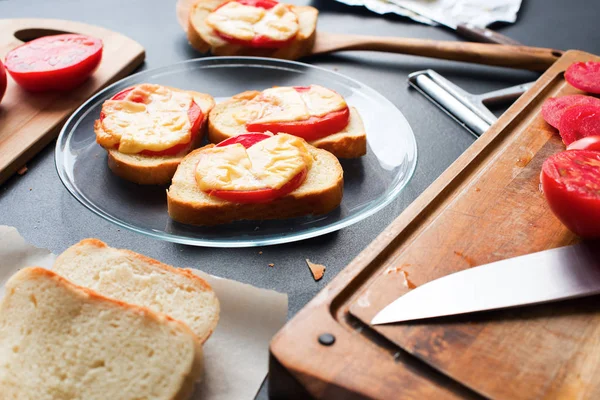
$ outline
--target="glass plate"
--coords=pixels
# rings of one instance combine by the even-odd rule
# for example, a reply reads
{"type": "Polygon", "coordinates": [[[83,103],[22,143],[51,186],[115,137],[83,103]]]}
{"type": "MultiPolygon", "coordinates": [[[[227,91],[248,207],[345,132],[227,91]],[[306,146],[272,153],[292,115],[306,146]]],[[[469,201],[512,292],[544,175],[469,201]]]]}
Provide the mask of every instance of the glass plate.
{"type": "Polygon", "coordinates": [[[412,130],[401,112],[390,102],[374,90],[363,84],[335,72],[302,63],[253,57],[212,57],[192,60],[132,75],[106,88],[88,100],[72,115],[63,128],[58,139],[55,156],[56,167],[61,180],[70,193],[87,208],[98,215],[120,226],[155,238],[183,244],[216,247],[244,247],[269,245],[297,241],[321,235],[341,229],[364,219],[381,209],[395,198],[409,181],[415,169],[417,156],[416,143],[412,130]],[[111,173],[107,165],[106,151],[95,143],[93,125],[100,113],[102,103],[124,88],[139,83],[153,83],[209,93],[219,102],[245,90],[263,90],[267,87],[318,84],[332,89],[343,95],[349,105],[356,107],[364,121],[368,140],[367,155],[358,159],[340,160],[344,170],[344,196],[340,207],[327,215],[268,221],[242,221],[215,227],[196,227],[175,222],[168,217],[165,186],[142,186],[122,180],[111,173]]]}

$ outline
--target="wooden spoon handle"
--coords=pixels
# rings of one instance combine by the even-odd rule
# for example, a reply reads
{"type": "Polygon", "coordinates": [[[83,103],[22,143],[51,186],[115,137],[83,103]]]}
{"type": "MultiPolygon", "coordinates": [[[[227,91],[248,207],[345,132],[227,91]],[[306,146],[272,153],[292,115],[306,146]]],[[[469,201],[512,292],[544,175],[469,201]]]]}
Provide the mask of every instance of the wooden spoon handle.
{"type": "Polygon", "coordinates": [[[556,61],[564,52],[552,49],[521,46],[515,46],[466,42],[441,41],[421,39],[386,37],[318,33],[313,54],[318,54],[344,50],[367,50],[406,54],[481,64],[539,71],[544,71],[556,61]]]}

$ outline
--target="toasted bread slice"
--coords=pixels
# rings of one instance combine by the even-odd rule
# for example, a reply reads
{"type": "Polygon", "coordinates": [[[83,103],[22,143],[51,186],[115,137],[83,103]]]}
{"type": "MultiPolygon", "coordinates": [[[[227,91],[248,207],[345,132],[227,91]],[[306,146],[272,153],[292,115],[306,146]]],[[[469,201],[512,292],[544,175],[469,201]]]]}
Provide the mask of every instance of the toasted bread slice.
{"type": "Polygon", "coordinates": [[[189,42],[195,49],[202,53],[211,53],[218,56],[259,56],[295,60],[311,53],[315,41],[318,12],[316,8],[308,6],[291,6],[298,18],[299,30],[295,38],[288,46],[278,49],[264,49],[247,47],[227,42],[214,33],[213,29],[205,23],[207,16],[218,7],[229,0],[200,0],[191,7],[187,32],[189,42]]]}
{"type": "Polygon", "coordinates": [[[98,239],[85,239],[67,249],[56,259],[53,270],[74,283],[91,289],[107,297],[148,308],[153,311],[165,314],[188,325],[202,343],[212,334],[219,320],[219,301],[208,283],[196,275],[186,270],[178,269],[131,251],[112,248],[98,239]]]}
{"type": "MultiPolygon", "coordinates": [[[[232,116],[243,108],[246,102],[253,99],[262,92],[256,91],[247,91],[234,96],[230,99],[216,105],[209,114],[208,131],[208,139],[213,143],[218,143],[233,136],[248,133],[244,124],[232,116]]],[[[345,129],[339,132],[309,143],[313,146],[327,150],[339,158],[357,158],[366,154],[367,144],[365,129],[363,122],[358,112],[354,107],[350,107],[350,115],[349,122],[345,129]]]]}
{"type": "MultiPolygon", "coordinates": [[[[122,153],[115,149],[107,148],[108,156],[108,165],[112,172],[122,178],[132,182],[144,185],[165,185],[169,183],[179,163],[185,155],[200,145],[207,129],[207,119],[210,112],[215,104],[214,99],[210,95],[202,93],[189,91],[193,96],[195,102],[201,109],[204,116],[199,133],[194,140],[184,149],[176,155],[164,156],[147,156],[139,154],[128,154],[122,153]]],[[[97,134],[103,129],[101,123],[97,120],[94,127],[97,134]]]]}
{"type": "Polygon", "coordinates": [[[84,399],[88,400],[117,399],[186,399],[191,395],[195,381],[201,371],[201,348],[192,331],[183,323],[144,308],[106,298],[88,289],[80,287],[51,271],[37,267],[30,267],[17,272],[6,284],[6,294],[0,305],[0,398],[5,399],[34,400],[45,399],[84,399]]]}
{"type": "Polygon", "coordinates": [[[341,202],[343,193],[343,170],[338,160],[331,153],[311,146],[307,146],[314,160],[305,180],[302,185],[289,194],[267,203],[247,204],[234,203],[209,196],[204,192],[198,189],[195,178],[195,168],[203,151],[215,145],[208,145],[194,151],[184,158],[177,170],[167,194],[168,212],[172,219],[182,223],[196,225],[214,225],[227,223],[238,220],[255,220],[282,219],[306,215],[318,215],[327,213],[338,207],[341,202]]]}

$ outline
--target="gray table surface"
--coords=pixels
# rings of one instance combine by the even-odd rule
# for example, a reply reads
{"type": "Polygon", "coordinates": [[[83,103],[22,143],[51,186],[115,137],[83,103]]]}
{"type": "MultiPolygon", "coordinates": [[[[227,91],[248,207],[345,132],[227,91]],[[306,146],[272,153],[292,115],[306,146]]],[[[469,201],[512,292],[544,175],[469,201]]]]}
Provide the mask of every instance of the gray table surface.
{"type": "MultiPolygon", "coordinates": [[[[131,249],[174,265],[198,268],[212,274],[287,293],[289,297],[289,318],[312,298],[389,224],[474,141],[473,137],[419,94],[406,86],[407,73],[430,67],[473,93],[484,92],[533,80],[538,76],[530,72],[480,66],[401,55],[366,52],[346,52],[307,59],[309,63],[334,70],[368,84],[392,101],[405,115],[414,130],[419,150],[418,166],[412,182],[393,203],[368,219],[335,233],[301,242],[261,248],[231,249],[198,248],[159,241],[119,228],[88,211],[63,188],[54,168],[54,142],[28,163],[29,170],[25,175],[13,177],[0,188],[0,224],[14,225],[29,242],[57,253],[83,238],[96,237],[112,245],[131,249]],[[305,257],[328,266],[325,276],[319,283],[313,280],[304,261],[305,257]]],[[[38,17],[77,20],[121,32],[142,44],[148,53],[142,69],[153,68],[201,56],[189,47],[175,16],[174,0],[105,0],[101,2],[76,0],[0,0],[0,18],[38,17]]],[[[524,0],[517,24],[497,27],[500,32],[528,45],[566,49],[578,49],[600,54],[600,32],[597,28],[597,17],[600,6],[595,0],[524,0]]],[[[351,7],[329,0],[299,1],[295,4],[310,4],[320,9],[319,30],[330,32],[456,40],[452,32],[417,24],[401,17],[376,15],[358,7],[351,7]]],[[[267,398],[265,384],[257,398],[267,398]]]]}

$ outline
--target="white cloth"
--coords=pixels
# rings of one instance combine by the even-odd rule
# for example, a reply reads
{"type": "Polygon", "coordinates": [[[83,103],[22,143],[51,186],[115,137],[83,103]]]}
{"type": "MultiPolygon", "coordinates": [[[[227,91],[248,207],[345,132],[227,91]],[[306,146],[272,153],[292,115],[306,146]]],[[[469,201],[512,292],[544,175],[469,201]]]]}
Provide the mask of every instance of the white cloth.
{"type": "Polygon", "coordinates": [[[485,27],[495,22],[515,23],[521,4],[521,0],[395,0],[391,1],[385,0],[336,0],[342,3],[354,6],[363,6],[372,11],[379,14],[393,13],[410,18],[418,22],[431,25],[437,25],[431,21],[401,7],[402,4],[415,4],[424,9],[431,10],[433,14],[442,15],[457,23],[470,23],[476,26],[485,27]]]}

